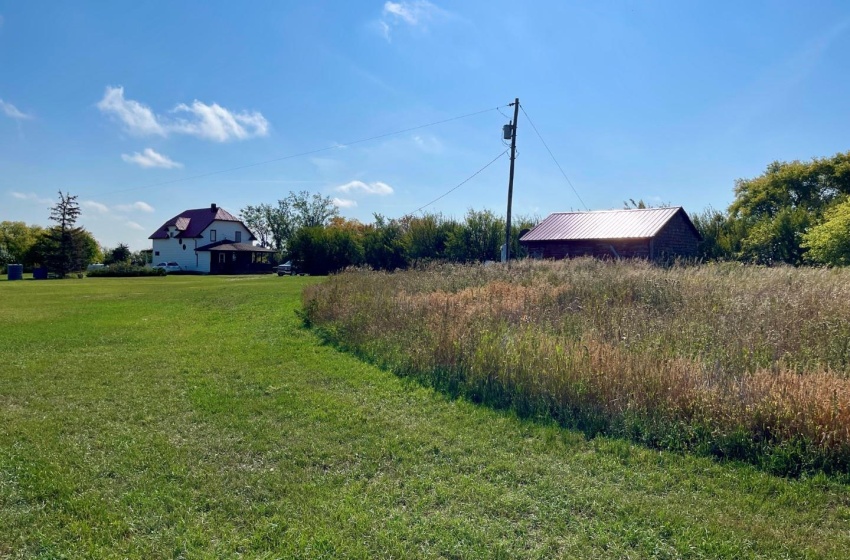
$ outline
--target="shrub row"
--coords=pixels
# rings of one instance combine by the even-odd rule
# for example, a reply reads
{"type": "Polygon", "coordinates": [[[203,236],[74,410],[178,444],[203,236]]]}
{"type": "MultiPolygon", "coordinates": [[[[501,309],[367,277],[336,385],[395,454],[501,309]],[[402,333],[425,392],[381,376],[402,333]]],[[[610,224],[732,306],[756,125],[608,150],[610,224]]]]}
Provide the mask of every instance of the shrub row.
{"type": "Polygon", "coordinates": [[[93,277],[130,277],[153,276],[166,276],[165,270],[157,268],[150,268],[146,267],[120,263],[121,264],[114,264],[101,268],[88,271],[86,276],[93,277]]]}
{"type": "Polygon", "coordinates": [[[304,318],[331,340],[401,374],[415,376],[443,390],[494,406],[515,408],[521,414],[546,416],[587,432],[626,436],[661,448],[687,450],[750,461],[772,472],[791,475],[812,471],[850,474],[850,272],[825,270],[769,269],[732,264],[660,269],[647,264],[577,260],[562,263],[520,262],[511,267],[443,266],[391,274],[351,270],[304,291],[304,318]]]}

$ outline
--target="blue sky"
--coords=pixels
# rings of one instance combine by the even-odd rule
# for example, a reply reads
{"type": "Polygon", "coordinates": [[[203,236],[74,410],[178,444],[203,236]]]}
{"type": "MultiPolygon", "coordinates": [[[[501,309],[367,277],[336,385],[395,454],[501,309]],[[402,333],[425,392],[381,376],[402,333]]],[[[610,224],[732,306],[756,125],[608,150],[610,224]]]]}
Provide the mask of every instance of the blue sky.
{"type": "MultiPolygon", "coordinates": [[[[850,149],[850,72],[850,5],[845,2],[640,2],[362,1],[354,2],[0,2],[0,219],[47,225],[48,209],[59,189],[78,195],[84,209],[80,222],[106,247],[128,242],[135,249],[149,247],[148,234],[179,211],[216,203],[236,214],[244,205],[275,201],[293,190],[311,190],[336,199],[344,216],[370,222],[375,211],[393,218],[413,211],[459,184],[505,150],[500,130],[511,110],[506,105],[517,97],[572,182],[580,201],[520,112],[513,214],[545,215],[556,210],[619,208],[627,198],[680,205],[693,214],[709,206],[724,210],[732,200],[735,179],[759,175],[772,160],[808,159],[850,149]],[[351,142],[480,111],[477,115],[366,142],[351,142]],[[327,148],[311,155],[287,156],[327,148]]],[[[460,218],[470,207],[504,213],[509,161],[504,157],[428,209],[460,218]]]]}

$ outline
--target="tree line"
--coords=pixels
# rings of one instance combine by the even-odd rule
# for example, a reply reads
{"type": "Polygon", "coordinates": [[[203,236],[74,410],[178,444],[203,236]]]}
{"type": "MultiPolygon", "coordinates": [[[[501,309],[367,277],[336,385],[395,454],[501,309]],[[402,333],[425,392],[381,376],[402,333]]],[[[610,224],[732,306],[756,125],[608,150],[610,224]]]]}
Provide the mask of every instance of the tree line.
{"type": "Polygon", "coordinates": [[[735,184],[735,199],[725,212],[710,208],[692,217],[694,224],[703,236],[702,255],[706,260],[737,260],[768,265],[775,264],[844,266],[850,264],[850,151],[823,158],[814,158],[810,161],[774,162],[768,165],[764,173],[754,178],[737,180],[735,184]]]}
{"type": "MultiPolygon", "coordinates": [[[[310,274],[324,274],[350,266],[366,265],[376,269],[393,270],[435,260],[479,262],[500,260],[505,228],[505,219],[488,210],[469,210],[461,220],[433,213],[391,219],[376,213],[371,224],[343,218],[331,198],[305,191],[293,192],[276,202],[245,206],[239,214],[264,247],[277,249],[280,260],[290,260],[310,274]]],[[[850,266],[850,151],[808,161],[772,162],[760,176],[735,181],[735,199],[725,212],[710,208],[690,217],[703,237],[699,256],[704,260],[735,260],[767,265],[771,264],[850,266]]],[[[81,213],[76,196],[59,192],[59,201],[50,211],[50,228],[11,221],[0,222],[0,266],[19,262],[27,268],[43,266],[60,275],[83,269],[91,262],[145,264],[144,255],[123,244],[111,249],[101,247],[89,232],[75,224],[81,213]]],[[[521,232],[534,226],[538,219],[521,217],[512,222],[511,255],[525,256],[518,240],[521,232]]],[[[641,207],[645,204],[631,201],[631,207],[641,207]]]]}
{"type": "MultiPolygon", "coordinates": [[[[758,177],[735,180],[733,203],[724,211],[709,208],[691,216],[702,237],[699,256],[703,260],[734,260],[764,265],[787,264],[793,265],[850,266],[850,155],[849,151],[829,157],[814,158],[809,161],[773,162],[758,177]]],[[[469,210],[463,220],[456,220],[437,214],[391,219],[376,214],[374,224],[366,225],[340,218],[330,199],[314,194],[311,202],[326,210],[319,221],[308,222],[302,215],[307,193],[292,194],[274,205],[248,206],[242,213],[250,227],[252,217],[262,216],[260,230],[265,225],[274,246],[283,254],[304,265],[309,272],[321,273],[352,265],[364,264],[379,269],[404,268],[426,260],[474,261],[499,260],[504,233],[504,219],[488,211],[469,210]]],[[[518,240],[521,230],[535,226],[536,219],[522,219],[515,222],[512,234],[511,254],[524,256],[518,240]]],[[[631,201],[626,207],[645,207],[644,203],[631,201]]]]}
{"type": "Polygon", "coordinates": [[[124,264],[145,265],[145,256],[140,252],[132,252],[127,244],[120,243],[114,248],[107,248],[100,246],[91,233],[76,224],[82,212],[77,201],[77,196],[59,191],[59,200],[50,210],[49,220],[55,224],[47,228],[37,225],[29,225],[21,221],[0,221],[0,268],[4,268],[9,264],[22,264],[27,271],[37,267],[44,267],[61,278],[72,272],[84,271],[89,264],[99,262],[106,264],[124,264]]]}
{"type": "Polygon", "coordinates": [[[101,249],[94,237],[83,228],[76,225],[81,212],[76,196],[59,191],[59,200],[50,210],[49,220],[55,224],[47,228],[35,225],[29,226],[23,222],[4,221],[0,223],[0,265],[4,266],[12,263],[23,264],[27,269],[42,266],[62,277],[71,272],[82,270],[91,262],[102,256],[101,249]]]}
{"type": "MultiPolygon", "coordinates": [[[[308,274],[325,274],[351,266],[368,266],[375,269],[388,270],[400,269],[435,260],[447,260],[461,262],[499,261],[506,228],[505,219],[488,210],[478,211],[470,209],[461,221],[436,213],[390,218],[375,213],[373,223],[367,224],[341,217],[331,198],[302,191],[294,192],[272,204],[249,205],[241,210],[240,216],[264,246],[276,249],[282,260],[290,260],[308,274]]],[[[511,255],[523,256],[523,252],[518,242],[521,231],[533,227],[538,220],[520,217],[512,222],[511,255]]]]}

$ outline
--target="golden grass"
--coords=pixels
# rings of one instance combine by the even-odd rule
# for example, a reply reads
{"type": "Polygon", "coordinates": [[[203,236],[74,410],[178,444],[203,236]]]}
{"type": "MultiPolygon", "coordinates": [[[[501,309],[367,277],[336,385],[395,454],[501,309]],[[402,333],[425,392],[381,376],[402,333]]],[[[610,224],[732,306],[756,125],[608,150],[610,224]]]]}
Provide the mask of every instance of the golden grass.
{"type": "Polygon", "coordinates": [[[516,408],[523,413],[552,415],[566,424],[596,432],[621,434],[668,448],[695,449],[721,456],[751,460],[778,472],[793,474],[812,469],[847,473],[850,454],[850,281],[848,273],[824,270],[772,269],[727,265],[660,269],[644,263],[608,263],[580,260],[558,263],[524,262],[508,267],[445,266],[393,274],[353,271],[330,278],[326,283],[310,287],[304,294],[306,318],[339,342],[405,374],[416,375],[479,401],[516,408]]]}

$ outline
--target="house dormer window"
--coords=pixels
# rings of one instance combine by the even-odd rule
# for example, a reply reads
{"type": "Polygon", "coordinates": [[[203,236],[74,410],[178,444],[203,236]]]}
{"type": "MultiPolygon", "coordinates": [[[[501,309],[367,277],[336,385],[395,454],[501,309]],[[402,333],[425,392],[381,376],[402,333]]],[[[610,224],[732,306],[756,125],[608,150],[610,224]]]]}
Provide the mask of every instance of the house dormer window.
{"type": "Polygon", "coordinates": [[[241,241],[241,231],[236,231],[235,234],[235,241],[236,243],[240,243],[241,241]]]}
{"type": "Polygon", "coordinates": [[[216,231],[217,230],[213,229],[211,230],[210,231],[210,241],[213,242],[217,240],[216,231]]]}

